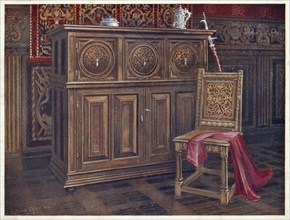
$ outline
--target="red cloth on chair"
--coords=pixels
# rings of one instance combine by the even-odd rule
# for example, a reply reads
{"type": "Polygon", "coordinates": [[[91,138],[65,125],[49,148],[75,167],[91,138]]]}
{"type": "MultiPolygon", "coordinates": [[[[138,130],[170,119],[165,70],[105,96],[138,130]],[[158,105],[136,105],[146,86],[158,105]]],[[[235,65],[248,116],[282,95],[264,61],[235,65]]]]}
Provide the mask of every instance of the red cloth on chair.
{"type": "Polygon", "coordinates": [[[239,132],[206,132],[198,135],[191,139],[188,144],[187,153],[187,161],[196,166],[203,165],[207,157],[207,153],[204,147],[202,142],[204,139],[209,137],[217,139],[227,140],[230,145],[230,155],[232,160],[235,180],[236,184],[236,190],[235,195],[246,195],[246,198],[251,201],[256,201],[260,200],[260,196],[258,196],[255,192],[256,189],[266,184],[270,180],[273,175],[273,171],[271,169],[263,171],[257,169],[248,151],[245,143],[242,136],[239,132]]]}

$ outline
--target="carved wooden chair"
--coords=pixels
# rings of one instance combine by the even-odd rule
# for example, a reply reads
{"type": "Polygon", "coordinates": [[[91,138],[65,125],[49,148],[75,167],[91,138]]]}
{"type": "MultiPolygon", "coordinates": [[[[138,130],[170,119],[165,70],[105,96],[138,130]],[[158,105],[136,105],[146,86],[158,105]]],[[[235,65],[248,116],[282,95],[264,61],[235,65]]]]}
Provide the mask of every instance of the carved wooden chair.
{"type": "Polygon", "coordinates": [[[234,131],[241,132],[242,100],[242,84],[243,72],[239,71],[231,73],[225,73],[221,72],[213,73],[207,72],[203,69],[199,69],[198,72],[197,94],[196,113],[196,129],[174,138],[173,141],[175,145],[176,159],[175,195],[180,196],[182,192],[220,199],[220,204],[227,205],[231,198],[234,194],[236,186],[234,182],[230,187],[229,184],[228,177],[233,177],[233,173],[228,171],[228,167],[229,145],[228,141],[211,138],[207,138],[203,140],[203,143],[207,153],[212,153],[219,154],[221,159],[221,169],[216,169],[215,167],[209,168],[200,165],[196,167],[195,172],[185,179],[183,179],[182,170],[182,152],[187,150],[189,140],[190,140],[197,135],[206,131],[234,131]],[[191,184],[200,177],[204,173],[220,176],[220,191],[215,191],[194,187],[191,184]]]}

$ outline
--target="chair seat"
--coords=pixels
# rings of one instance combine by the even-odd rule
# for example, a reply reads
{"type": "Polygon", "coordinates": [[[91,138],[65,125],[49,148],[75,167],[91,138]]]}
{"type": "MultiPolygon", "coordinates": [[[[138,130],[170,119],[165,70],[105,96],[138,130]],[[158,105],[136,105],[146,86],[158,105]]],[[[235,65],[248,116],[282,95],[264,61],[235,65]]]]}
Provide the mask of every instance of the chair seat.
{"type": "MultiPolygon", "coordinates": [[[[193,130],[181,135],[180,135],[176,137],[172,140],[173,142],[186,143],[182,145],[178,145],[177,147],[183,147],[183,150],[186,150],[187,146],[187,144],[190,140],[198,135],[205,133],[215,132],[217,131],[211,130],[193,130]]],[[[204,144],[214,144],[218,143],[221,146],[229,146],[229,144],[227,140],[212,138],[210,137],[203,140],[204,144]]],[[[182,150],[180,149],[174,149],[177,150],[182,150]]]]}

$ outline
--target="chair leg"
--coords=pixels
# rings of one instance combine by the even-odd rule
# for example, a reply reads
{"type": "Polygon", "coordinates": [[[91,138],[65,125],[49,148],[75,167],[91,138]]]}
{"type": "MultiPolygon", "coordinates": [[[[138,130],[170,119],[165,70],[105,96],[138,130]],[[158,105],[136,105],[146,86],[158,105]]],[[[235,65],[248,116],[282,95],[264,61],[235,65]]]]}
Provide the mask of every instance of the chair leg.
{"type": "Polygon", "coordinates": [[[221,149],[221,155],[220,153],[221,159],[221,183],[220,187],[221,195],[221,205],[227,205],[229,201],[229,194],[228,177],[229,177],[228,170],[228,147],[221,149]]]}
{"type": "Polygon", "coordinates": [[[175,187],[175,196],[181,196],[181,186],[183,181],[182,172],[182,160],[181,156],[182,152],[178,146],[177,145],[179,145],[179,143],[176,143],[176,148],[177,149],[179,149],[176,152],[176,170],[175,187]]]}

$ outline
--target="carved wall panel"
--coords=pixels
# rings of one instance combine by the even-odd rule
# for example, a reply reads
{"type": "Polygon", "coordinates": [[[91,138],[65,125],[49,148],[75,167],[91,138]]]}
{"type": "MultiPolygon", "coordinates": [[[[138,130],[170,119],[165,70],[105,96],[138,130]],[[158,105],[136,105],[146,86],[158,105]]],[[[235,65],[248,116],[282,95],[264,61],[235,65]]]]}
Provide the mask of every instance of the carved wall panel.
{"type": "Polygon", "coordinates": [[[35,66],[37,67],[32,67],[31,72],[31,102],[31,142],[46,141],[51,140],[51,122],[52,118],[51,111],[51,67],[35,66]]]}
{"type": "Polygon", "coordinates": [[[271,62],[271,67],[270,67],[273,72],[271,72],[273,75],[273,104],[272,102],[273,110],[273,119],[272,123],[274,124],[279,123],[284,123],[285,121],[285,67],[284,60],[278,57],[278,58],[274,57],[271,62]]]}
{"type": "Polygon", "coordinates": [[[284,124],[285,112],[285,66],[283,57],[273,57],[269,56],[265,57],[263,56],[258,58],[258,62],[259,68],[257,89],[258,87],[257,96],[257,112],[260,112],[257,115],[257,126],[270,126],[274,124],[284,124]]]}
{"type": "MultiPolygon", "coordinates": [[[[238,20],[236,19],[226,20],[219,18],[213,17],[215,18],[210,18],[209,29],[215,29],[217,39],[215,40],[216,44],[222,45],[224,46],[235,45],[235,47],[241,46],[244,48],[251,48],[255,49],[262,48],[276,48],[283,49],[285,45],[285,27],[284,23],[272,21],[258,20],[238,20]]],[[[202,27],[202,25],[196,22],[196,26],[202,27]]]]}

